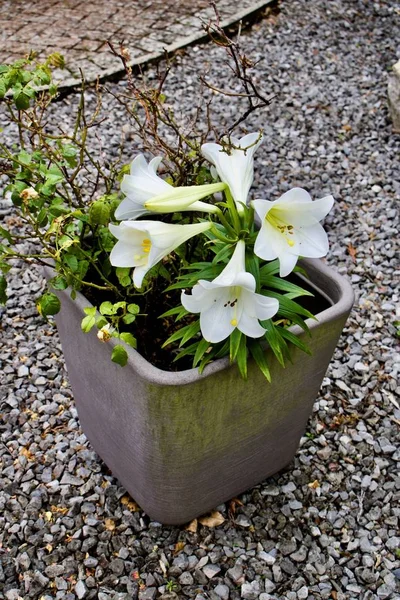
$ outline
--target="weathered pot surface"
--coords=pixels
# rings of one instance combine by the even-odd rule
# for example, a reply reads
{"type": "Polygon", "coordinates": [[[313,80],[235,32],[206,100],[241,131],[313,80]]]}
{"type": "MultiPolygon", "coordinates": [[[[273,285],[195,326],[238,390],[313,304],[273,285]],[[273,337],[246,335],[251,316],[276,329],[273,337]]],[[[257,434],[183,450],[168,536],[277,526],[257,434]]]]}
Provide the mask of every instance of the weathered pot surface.
{"type": "MultiPolygon", "coordinates": [[[[66,292],[62,292],[62,311],[56,318],[69,376],[83,430],[97,452],[126,489],[151,518],[166,524],[182,524],[235,496],[279,471],[293,459],[326,370],[353,303],[353,293],[349,282],[317,259],[303,262],[313,286],[325,300],[326,308],[317,314],[318,321],[308,321],[313,337],[305,339],[314,354],[310,357],[296,348],[292,352],[293,363],[283,370],[268,349],[268,359],[271,367],[272,383],[268,384],[253,361],[249,360],[247,381],[242,381],[235,365],[230,367],[228,358],[218,360],[207,366],[201,376],[196,368],[180,372],[167,372],[154,367],[136,351],[130,348],[128,364],[123,368],[111,362],[110,355],[114,340],[106,344],[99,343],[95,331],[83,335],[80,326],[83,309],[90,304],[80,293],[73,302],[66,292]]],[[[300,336],[306,335],[296,326],[291,330],[300,336]]]]}

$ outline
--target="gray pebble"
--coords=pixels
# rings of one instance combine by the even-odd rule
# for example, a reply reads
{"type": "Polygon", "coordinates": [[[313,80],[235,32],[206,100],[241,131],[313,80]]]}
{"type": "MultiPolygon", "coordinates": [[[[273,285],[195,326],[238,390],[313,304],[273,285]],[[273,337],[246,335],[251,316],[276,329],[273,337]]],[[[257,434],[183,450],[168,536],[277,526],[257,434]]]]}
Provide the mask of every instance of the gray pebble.
{"type": "Polygon", "coordinates": [[[261,591],[259,582],[255,580],[255,581],[243,583],[241,586],[241,597],[245,600],[257,600],[259,597],[261,591]]]}
{"type": "Polygon", "coordinates": [[[81,600],[86,597],[88,593],[88,589],[85,584],[83,580],[78,580],[78,581],[75,586],[75,593],[78,599],[79,600],[81,600]]]}
{"type": "Polygon", "coordinates": [[[214,588],[214,592],[222,599],[220,600],[229,600],[230,592],[229,587],[223,584],[219,584],[214,588]]]}

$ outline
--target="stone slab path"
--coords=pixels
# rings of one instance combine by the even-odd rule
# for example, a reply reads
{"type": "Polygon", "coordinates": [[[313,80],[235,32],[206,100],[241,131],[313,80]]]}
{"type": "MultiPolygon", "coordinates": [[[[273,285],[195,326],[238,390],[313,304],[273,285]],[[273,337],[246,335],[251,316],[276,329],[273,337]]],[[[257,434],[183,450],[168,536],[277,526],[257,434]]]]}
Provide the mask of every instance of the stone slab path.
{"type": "MultiPolygon", "coordinates": [[[[79,83],[81,68],[87,81],[94,81],[97,77],[106,78],[122,71],[120,60],[111,53],[107,40],[117,44],[123,42],[129,52],[132,64],[142,64],[162,56],[165,50],[172,51],[205,37],[203,26],[215,13],[208,0],[153,0],[149,1],[103,0],[0,0],[0,63],[6,63],[22,57],[32,50],[38,53],[39,59],[57,51],[65,57],[67,69],[54,74],[64,88],[79,83]]],[[[272,0],[217,0],[217,6],[223,27],[234,23],[264,8],[272,0]]]]}

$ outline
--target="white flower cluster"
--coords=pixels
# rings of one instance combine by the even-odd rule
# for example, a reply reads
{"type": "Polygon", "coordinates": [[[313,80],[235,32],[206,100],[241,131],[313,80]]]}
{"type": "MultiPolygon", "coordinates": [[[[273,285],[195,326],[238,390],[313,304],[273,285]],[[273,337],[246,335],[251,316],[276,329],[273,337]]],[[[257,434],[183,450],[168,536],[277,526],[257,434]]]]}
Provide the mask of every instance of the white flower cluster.
{"type": "MultiPolygon", "coordinates": [[[[217,219],[222,213],[218,206],[200,201],[222,190],[231,200],[236,219],[240,230],[244,213],[248,210],[248,196],[254,177],[254,153],[262,141],[261,133],[252,133],[239,140],[231,139],[229,149],[213,142],[202,145],[202,155],[210,162],[220,181],[214,184],[185,187],[173,187],[156,174],[162,158],[158,157],[147,163],[143,155],[136,157],[131,165],[130,174],[124,176],[121,188],[126,197],[116,210],[115,217],[122,222],[118,226],[110,224],[110,231],[118,240],[110,255],[111,265],[118,267],[134,267],[133,282],[140,289],[146,272],[188,239],[213,228],[213,221],[181,225],[148,220],[135,220],[145,214],[192,211],[214,214],[217,219]]],[[[238,230],[232,257],[219,276],[212,281],[201,280],[192,287],[191,294],[182,291],[181,302],[187,311],[200,314],[200,329],[205,340],[216,343],[226,339],[236,328],[248,337],[260,338],[266,332],[259,322],[273,317],[279,309],[278,300],[256,293],[255,277],[245,269],[246,242],[238,230]]],[[[308,193],[300,188],[293,188],[273,202],[258,198],[250,203],[261,224],[254,246],[254,254],[265,261],[279,260],[280,276],[285,277],[293,271],[299,256],[314,258],[326,256],[328,249],[328,238],[320,222],[332,208],[334,201],[332,195],[313,201],[308,193]]]]}

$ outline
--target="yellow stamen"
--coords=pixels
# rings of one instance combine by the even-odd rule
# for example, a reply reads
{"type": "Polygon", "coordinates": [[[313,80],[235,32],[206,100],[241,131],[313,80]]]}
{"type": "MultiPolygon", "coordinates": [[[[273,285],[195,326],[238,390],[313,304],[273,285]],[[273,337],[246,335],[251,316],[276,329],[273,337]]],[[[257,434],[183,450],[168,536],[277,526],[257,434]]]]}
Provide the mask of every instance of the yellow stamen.
{"type": "Polygon", "coordinates": [[[282,234],[283,234],[289,246],[292,247],[295,245],[295,242],[291,239],[287,237],[287,234],[292,235],[294,234],[294,229],[293,225],[288,224],[279,217],[276,213],[271,210],[266,214],[266,220],[282,234]]]}
{"type": "Polygon", "coordinates": [[[238,323],[236,319],[232,319],[230,322],[231,325],[235,327],[236,327],[238,323]]]}
{"type": "Polygon", "coordinates": [[[142,243],[143,252],[148,253],[150,252],[151,246],[151,240],[150,240],[146,238],[146,239],[143,240],[142,243]]]}

